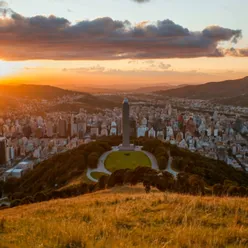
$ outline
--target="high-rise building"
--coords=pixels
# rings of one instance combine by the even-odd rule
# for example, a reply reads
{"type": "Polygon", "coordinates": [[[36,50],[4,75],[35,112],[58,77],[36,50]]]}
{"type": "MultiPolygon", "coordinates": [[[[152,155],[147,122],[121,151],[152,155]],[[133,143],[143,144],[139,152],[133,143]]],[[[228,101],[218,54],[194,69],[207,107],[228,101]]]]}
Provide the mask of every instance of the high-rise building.
{"type": "Polygon", "coordinates": [[[51,120],[47,122],[46,130],[46,134],[48,137],[52,137],[54,133],[54,129],[53,131],[54,125],[53,127],[53,123],[51,120]]]}
{"type": "Polygon", "coordinates": [[[0,165],[2,165],[6,164],[7,160],[6,151],[7,153],[7,141],[5,137],[0,137],[0,165]]]}
{"type": "Polygon", "coordinates": [[[129,105],[128,100],[126,97],[123,102],[122,111],[122,121],[123,137],[123,147],[130,147],[130,131],[129,114],[129,105]]]}
{"type": "Polygon", "coordinates": [[[67,125],[66,120],[62,119],[59,120],[58,128],[59,136],[62,137],[66,137],[67,125]]]}
{"type": "Polygon", "coordinates": [[[130,118],[130,122],[129,120],[130,126],[130,136],[133,137],[137,137],[136,124],[136,120],[134,118],[130,118]]]}

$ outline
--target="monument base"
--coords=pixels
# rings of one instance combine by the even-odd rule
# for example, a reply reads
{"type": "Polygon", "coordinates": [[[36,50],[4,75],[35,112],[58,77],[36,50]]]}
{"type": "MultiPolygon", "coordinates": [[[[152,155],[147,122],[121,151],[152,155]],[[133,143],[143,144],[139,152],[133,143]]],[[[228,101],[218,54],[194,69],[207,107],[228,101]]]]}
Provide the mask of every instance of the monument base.
{"type": "Polygon", "coordinates": [[[119,146],[119,151],[134,151],[135,149],[135,148],[134,144],[130,144],[129,146],[123,146],[122,144],[120,145],[119,146]]]}

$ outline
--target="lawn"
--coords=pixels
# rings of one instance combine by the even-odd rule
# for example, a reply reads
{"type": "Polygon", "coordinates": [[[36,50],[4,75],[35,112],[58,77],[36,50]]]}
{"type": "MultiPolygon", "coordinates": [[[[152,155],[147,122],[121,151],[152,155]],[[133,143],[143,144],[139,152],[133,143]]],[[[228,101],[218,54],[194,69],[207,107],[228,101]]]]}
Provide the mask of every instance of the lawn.
{"type": "Polygon", "coordinates": [[[97,180],[101,178],[102,176],[107,175],[106,173],[98,172],[92,172],[91,175],[94,179],[98,179],[97,180]]]}
{"type": "Polygon", "coordinates": [[[111,172],[112,172],[118,169],[126,169],[124,168],[134,169],[139,166],[144,166],[151,167],[151,162],[147,155],[142,152],[138,151],[116,151],[118,152],[113,152],[109,154],[105,161],[105,168],[111,172]]]}

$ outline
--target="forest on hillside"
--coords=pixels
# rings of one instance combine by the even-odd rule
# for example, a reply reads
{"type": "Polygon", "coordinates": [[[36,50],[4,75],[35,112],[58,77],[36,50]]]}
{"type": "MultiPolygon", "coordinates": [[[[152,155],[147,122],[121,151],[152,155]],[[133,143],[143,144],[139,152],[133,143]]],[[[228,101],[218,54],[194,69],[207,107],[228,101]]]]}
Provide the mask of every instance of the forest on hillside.
{"type": "Polygon", "coordinates": [[[209,193],[213,188],[217,192],[233,194],[239,194],[240,190],[245,196],[248,185],[248,174],[237,170],[222,161],[215,160],[204,157],[199,154],[184,150],[158,140],[146,138],[132,139],[134,144],[143,146],[143,149],[153,154],[157,158],[158,164],[162,173],[159,177],[158,172],[148,168],[139,167],[134,170],[117,170],[110,176],[104,176],[100,179],[98,184],[82,182],[76,186],[68,187],[64,190],[62,190],[70,181],[79,177],[86,172],[87,168],[95,168],[101,154],[111,149],[111,147],[121,143],[121,136],[114,136],[112,137],[102,137],[95,142],[83,145],[78,148],[72,150],[58,155],[43,162],[36,166],[34,170],[24,175],[21,179],[11,178],[4,183],[0,183],[0,188],[8,195],[10,199],[20,201],[24,199],[24,203],[29,202],[33,202],[38,196],[38,199],[48,199],[66,197],[90,192],[107,187],[112,187],[116,185],[144,183],[156,187],[160,190],[171,190],[184,193],[209,193]],[[180,172],[176,181],[170,173],[164,171],[167,165],[169,152],[173,159],[173,166],[180,172]],[[147,173],[153,177],[147,178],[147,173]]]}

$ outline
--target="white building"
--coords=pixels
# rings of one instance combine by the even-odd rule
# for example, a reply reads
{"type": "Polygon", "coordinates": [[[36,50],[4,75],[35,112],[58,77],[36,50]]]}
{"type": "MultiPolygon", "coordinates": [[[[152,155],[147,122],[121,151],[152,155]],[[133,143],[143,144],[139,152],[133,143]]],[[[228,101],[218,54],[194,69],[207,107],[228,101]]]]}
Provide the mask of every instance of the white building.
{"type": "Polygon", "coordinates": [[[149,137],[152,138],[150,137],[155,138],[156,136],[156,132],[153,127],[148,131],[148,137],[149,137]]]}

